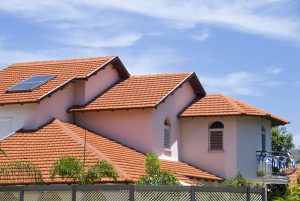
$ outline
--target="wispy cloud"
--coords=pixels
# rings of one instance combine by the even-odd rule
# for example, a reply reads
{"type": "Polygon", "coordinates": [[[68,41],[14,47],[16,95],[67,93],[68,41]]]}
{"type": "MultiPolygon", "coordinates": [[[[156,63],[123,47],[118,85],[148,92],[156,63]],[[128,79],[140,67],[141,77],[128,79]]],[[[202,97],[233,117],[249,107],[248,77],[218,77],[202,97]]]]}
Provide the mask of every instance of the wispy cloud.
{"type": "Polygon", "coordinates": [[[268,67],[265,69],[267,73],[272,75],[276,75],[280,74],[283,70],[282,68],[276,67],[268,67]]]}
{"type": "Polygon", "coordinates": [[[193,35],[193,38],[198,41],[206,41],[210,36],[210,31],[208,29],[204,29],[202,30],[198,33],[193,35]]]}
{"type": "Polygon", "coordinates": [[[138,33],[126,33],[110,34],[101,33],[82,32],[84,31],[77,32],[75,31],[68,34],[61,40],[60,41],[65,44],[74,46],[89,47],[93,48],[102,47],[123,47],[130,46],[137,42],[140,38],[141,39],[142,35],[138,33]]]}
{"type": "MultiPolygon", "coordinates": [[[[293,12],[289,12],[297,2],[290,0],[230,0],[226,1],[212,0],[195,0],[185,1],[167,0],[163,1],[157,0],[148,1],[132,0],[97,0],[99,1],[89,0],[84,1],[72,0],[62,1],[56,0],[48,1],[30,0],[26,1],[20,0],[13,0],[9,1],[0,1],[0,10],[16,14],[38,22],[49,21],[67,21],[71,22],[79,19],[84,22],[84,26],[91,23],[95,25],[95,22],[106,23],[100,13],[111,9],[112,17],[117,17],[112,14],[117,10],[129,13],[135,13],[141,15],[148,16],[158,20],[172,21],[182,29],[188,29],[199,24],[211,24],[217,26],[229,28],[244,32],[258,34],[270,37],[274,37],[300,41],[300,20],[293,12]]],[[[119,16],[118,20],[123,20],[119,16]]]]}
{"type": "Polygon", "coordinates": [[[123,54],[124,58],[120,58],[124,61],[124,63],[129,70],[130,73],[135,74],[151,74],[156,73],[171,72],[174,70],[174,66],[183,65],[184,61],[185,62],[183,58],[178,55],[175,51],[169,48],[157,47],[155,48],[151,48],[141,53],[131,53],[123,54]]]}
{"type": "Polygon", "coordinates": [[[274,80],[266,75],[262,75],[257,73],[248,72],[244,71],[239,72],[235,72],[223,75],[224,76],[216,76],[208,75],[200,76],[200,79],[209,93],[224,93],[234,95],[255,96],[259,96],[263,95],[265,87],[272,87],[284,84],[279,81],[274,80]]]}

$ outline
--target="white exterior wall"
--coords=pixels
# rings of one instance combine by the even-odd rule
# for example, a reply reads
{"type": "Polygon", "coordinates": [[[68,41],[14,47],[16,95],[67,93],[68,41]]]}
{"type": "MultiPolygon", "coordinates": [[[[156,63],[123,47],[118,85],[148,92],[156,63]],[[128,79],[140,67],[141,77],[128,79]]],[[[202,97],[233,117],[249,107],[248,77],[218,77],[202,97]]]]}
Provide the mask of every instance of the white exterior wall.
{"type": "Polygon", "coordinates": [[[238,136],[237,140],[238,140],[237,158],[238,164],[238,169],[242,175],[252,179],[256,178],[257,174],[256,151],[261,151],[262,149],[261,126],[264,125],[266,132],[266,150],[271,152],[271,121],[267,120],[257,117],[239,117],[237,126],[238,136]]]}
{"type": "MultiPolygon", "coordinates": [[[[34,125],[33,116],[34,118],[34,110],[36,106],[36,104],[26,104],[22,105],[18,104],[19,105],[10,105],[0,106],[0,118],[12,118],[12,132],[14,132],[22,128],[26,125],[34,125]]],[[[0,138],[2,138],[11,133],[1,133],[0,138]]]]}
{"type": "Polygon", "coordinates": [[[182,129],[182,161],[186,162],[209,172],[211,172],[223,178],[230,178],[234,177],[237,172],[237,121],[236,117],[231,117],[215,118],[211,117],[209,118],[181,118],[182,129]],[[223,137],[223,145],[224,151],[209,151],[209,125],[215,121],[219,121],[224,124],[223,137]]]}
{"type": "Polygon", "coordinates": [[[147,153],[151,151],[153,126],[152,121],[152,109],[138,109],[136,110],[129,110],[101,111],[102,112],[91,111],[82,113],[80,112],[75,113],[75,122],[79,125],[94,131],[95,132],[115,140],[144,153],[147,153]]]}
{"type": "Polygon", "coordinates": [[[162,158],[174,160],[178,160],[179,156],[180,138],[180,123],[177,117],[180,111],[184,108],[194,99],[195,95],[193,90],[189,83],[185,83],[182,87],[177,90],[173,95],[168,97],[165,102],[159,105],[157,109],[143,109],[125,110],[105,111],[95,112],[97,111],[79,112],[75,112],[75,120],[77,124],[120,142],[130,147],[132,147],[144,153],[154,151],[162,158]],[[171,126],[171,151],[164,151],[163,139],[164,122],[167,117],[169,119],[171,126]]]}
{"type": "Polygon", "coordinates": [[[113,67],[113,65],[109,64],[105,69],[100,71],[95,75],[89,78],[88,81],[85,82],[85,92],[84,90],[85,96],[85,103],[89,102],[89,101],[103,92],[114,84],[119,80],[120,80],[119,74],[113,67]]]}
{"type": "Polygon", "coordinates": [[[48,122],[52,119],[56,118],[62,121],[68,122],[72,121],[73,114],[68,113],[67,110],[72,106],[76,104],[82,104],[86,103],[96,96],[100,94],[119,80],[118,72],[114,69],[112,65],[108,65],[105,69],[100,71],[95,75],[91,76],[87,81],[79,80],[75,81],[75,83],[71,83],[66,87],[61,90],[59,90],[52,94],[51,97],[47,97],[38,104],[26,104],[22,105],[18,104],[0,106],[0,118],[5,117],[12,118],[12,132],[16,131],[22,128],[27,129],[35,129],[48,122]]]}
{"type": "Polygon", "coordinates": [[[153,130],[152,139],[153,143],[152,146],[152,150],[156,152],[160,158],[164,159],[177,160],[177,162],[180,158],[180,147],[181,141],[180,122],[177,116],[181,111],[193,101],[196,95],[195,95],[194,91],[189,82],[186,82],[183,86],[175,91],[174,95],[169,96],[164,103],[161,103],[156,110],[153,111],[153,130]],[[164,150],[164,125],[165,119],[168,119],[171,127],[170,134],[171,150],[164,150]]]}
{"type": "MultiPolygon", "coordinates": [[[[75,92],[74,84],[71,84],[62,90],[60,90],[53,94],[50,98],[46,98],[38,104],[36,108],[35,109],[36,124],[35,128],[37,128],[42,125],[48,122],[52,119],[55,118],[65,122],[70,122],[72,119],[72,114],[67,112],[68,108],[69,108],[74,105],[74,90],[75,92]]],[[[24,127],[30,129],[32,129],[32,125],[31,125],[24,127]]]]}

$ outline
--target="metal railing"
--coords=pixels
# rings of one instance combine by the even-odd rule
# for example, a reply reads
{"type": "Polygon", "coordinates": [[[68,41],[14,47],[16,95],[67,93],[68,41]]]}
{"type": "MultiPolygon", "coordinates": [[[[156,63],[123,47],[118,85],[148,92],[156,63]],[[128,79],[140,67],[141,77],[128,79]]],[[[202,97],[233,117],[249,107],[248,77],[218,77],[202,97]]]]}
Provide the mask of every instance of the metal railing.
{"type": "Polygon", "coordinates": [[[11,201],[86,201],[90,200],[113,201],[175,201],[217,201],[221,200],[230,201],[234,200],[257,201],[265,201],[265,189],[261,188],[231,188],[225,187],[187,186],[147,186],[125,185],[60,185],[34,185],[32,186],[4,186],[0,187],[0,200],[11,201]]]}
{"type": "Polygon", "coordinates": [[[256,152],[257,162],[257,176],[260,177],[285,177],[292,174],[296,171],[297,167],[296,161],[295,160],[291,158],[290,154],[287,152],[274,152],[262,151],[258,151],[256,152]]]}

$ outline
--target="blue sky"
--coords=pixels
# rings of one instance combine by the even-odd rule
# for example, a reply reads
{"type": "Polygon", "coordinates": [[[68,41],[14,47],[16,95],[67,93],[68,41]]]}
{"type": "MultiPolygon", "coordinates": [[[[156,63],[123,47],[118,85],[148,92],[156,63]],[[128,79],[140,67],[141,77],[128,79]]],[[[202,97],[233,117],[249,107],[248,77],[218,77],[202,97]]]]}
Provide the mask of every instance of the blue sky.
{"type": "Polygon", "coordinates": [[[22,61],[57,59],[79,57],[89,57],[105,55],[118,55],[132,74],[138,74],[186,71],[195,71],[208,93],[225,93],[285,118],[293,122],[286,127],[294,134],[296,146],[300,146],[300,92],[300,2],[296,0],[200,0],[193,1],[159,0],[144,1],[130,0],[103,0],[70,1],[54,0],[50,1],[30,0],[12,0],[8,1],[0,1],[0,68],[15,62],[22,61]]]}

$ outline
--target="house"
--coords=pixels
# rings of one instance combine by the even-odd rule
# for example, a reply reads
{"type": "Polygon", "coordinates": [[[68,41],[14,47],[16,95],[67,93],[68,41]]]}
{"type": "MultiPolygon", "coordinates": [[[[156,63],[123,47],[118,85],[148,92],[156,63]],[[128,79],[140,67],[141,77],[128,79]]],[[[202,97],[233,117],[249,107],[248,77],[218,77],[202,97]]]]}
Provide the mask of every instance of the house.
{"type": "MultiPolygon", "coordinates": [[[[0,163],[4,164],[10,161],[20,160],[31,161],[41,169],[46,183],[63,183],[58,179],[52,181],[49,177],[49,171],[53,162],[62,156],[71,155],[82,158],[84,146],[87,149],[87,166],[99,159],[107,160],[115,166],[119,175],[117,182],[128,183],[134,182],[145,173],[144,162],[146,153],[154,151],[158,154],[163,168],[170,169],[183,184],[190,185],[204,184],[209,185],[217,185],[225,179],[234,177],[239,172],[250,179],[258,181],[266,181],[278,183],[287,182],[285,175],[274,175],[268,165],[260,167],[260,156],[265,156],[267,151],[271,151],[271,126],[286,125],[288,121],[225,95],[219,94],[207,95],[195,73],[179,73],[133,76],[129,74],[127,70],[118,57],[107,56],[94,58],[18,63],[13,64],[0,71],[0,126],[1,144],[7,155],[0,156],[0,163]],[[257,175],[262,169],[265,175],[257,175]]],[[[31,183],[25,179],[21,181],[17,180],[4,181],[8,184],[31,183]]],[[[263,165],[266,157],[262,157],[263,165]]]]}

